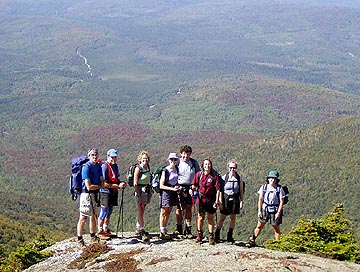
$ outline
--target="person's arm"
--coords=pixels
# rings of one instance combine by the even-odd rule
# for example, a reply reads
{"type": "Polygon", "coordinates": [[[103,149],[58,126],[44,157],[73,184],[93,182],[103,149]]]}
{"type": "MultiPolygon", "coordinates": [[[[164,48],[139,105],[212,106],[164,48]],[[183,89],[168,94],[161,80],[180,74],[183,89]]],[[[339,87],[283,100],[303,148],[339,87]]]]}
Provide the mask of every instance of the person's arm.
{"type": "Polygon", "coordinates": [[[85,185],[88,191],[92,190],[96,190],[100,189],[100,185],[95,185],[91,183],[90,176],[91,178],[90,171],[90,166],[86,165],[85,165],[82,170],[82,175],[84,178],[85,185]]]}
{"type": "Polygon", "coordinates": [[[244,183],[241,177],[240,178],[240,189],[239,187],[240,191],[239,189],[240,194],[239,198],[240,202],[240,209],[244,208],[243,207],[244,193],[244,183]]]}
{"type": "Polygon", "coordinates": [[[196,173],[193,179],[191,184],[191,188],[193,191],[197,191],[198,189],[199,180],[198,182],[198,176],[196,173]]]}
{"type": "Polygon", "coordinates": [[[138,166],[135,168],[134,175],[134,184],[135,194],[139,199],[140,195],[138,183],[140,176],[140,169],[138,166]]]}
{"type": "Polygon", "coordinates": [[[280,203],[277,213],[275,214],[275,218],[277,221],[280,217],[282,213],[284,204],[285,194],[285,193],[281,187],[280,198],[280,203]]]}
{"type": "Polygon", "coordinates": [[[262,212],[263,196],[263,188],[262,188],[259,193],[258,208],[258,217],[261,218],[262,216],[262,212]]]}

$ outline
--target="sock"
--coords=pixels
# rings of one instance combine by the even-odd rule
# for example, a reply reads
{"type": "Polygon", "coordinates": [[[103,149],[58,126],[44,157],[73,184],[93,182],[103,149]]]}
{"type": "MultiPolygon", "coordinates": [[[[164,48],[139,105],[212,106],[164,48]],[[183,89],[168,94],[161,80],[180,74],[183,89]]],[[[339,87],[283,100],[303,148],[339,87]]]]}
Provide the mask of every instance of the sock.
{"type": "Polygon", "coordinates": [[[166,231],[166,227],[160,227],[160,232],[165,233],[166,231]]]}
{"type": "Polygon", "coordinates": [[[108,229],[108,225],[104,224],[103,227],[104,231],[107,231],[108,229]]]}
{"type": "Polygon", "coordinates": [[[84,238],[81,236],[77,236],[78,241],[82,240],[84,238]]]}
{"type": "Polygon", "coordinates": [[[92,237],[95,237],[95,233],[90,233],[91,238],[92,237]]]}
{"type": "Polygon", "coordinates": [[[187,227],[191,227],[191,222],[190,221],[186,221],[186,225],[187,227]]]}
{"type": "Polygon", "coordinates": [[[99,234],[101,231],[102,233],[103,228],[99,226],[98,229],[99,234]]]}

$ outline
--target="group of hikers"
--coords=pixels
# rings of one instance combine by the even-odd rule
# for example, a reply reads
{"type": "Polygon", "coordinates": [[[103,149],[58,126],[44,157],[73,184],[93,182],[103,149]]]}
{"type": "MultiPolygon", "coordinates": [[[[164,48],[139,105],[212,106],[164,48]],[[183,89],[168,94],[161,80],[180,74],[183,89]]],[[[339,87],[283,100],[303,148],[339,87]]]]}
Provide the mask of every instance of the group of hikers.
{"type": "MultiPolygon", "coordinates": [[[[227,241],[234,243],[233,232],[237,217],[243,207],[245,185],[237,170],[238,166],[236,160],[231,160],[227,163],[228,171],[221,177],[213,168],[212,161],[208,158],[204,159],[200,166],[197,160],[191,158],[192,150],[191,146],[185,145],[180,148],[180,158],[176,152],[171,152],[167,158],[168,164],[161,172],[159,202],[160,211],[159,220],[160,231],[159,238],[163,240],[171,240],[173,236],[180,236],[193,239],[198,243],[202,243],[204,238],[204,229],[205,215],[207,215],[208,229],[208,241],[210,245],[220,242],[220,235],[226,216],[230,216],[229,228],[227,232],[227,241]],[[171,235],[166,228],[173,208],[176,207],[176,229],[171,235]],[[196,220],[196,236],[192,231],[192,208],[197,215],[196,220]],[[218,208],[220,212],[220,219],[215,223],[215,215],[218,208]]],[[[77,226],[77,243],[80,248],[86,247],[83,237],[85,223],[89,217],[90,240],[93,244],[107,239],[115,233],[109,228],[111,214],[114,206],[118,206],[118,190],[127,188],[128,184],[119,179],[120,175],[117,163],[118,152],[114,149],[107,150],[107,160],[100,165],[98,149],[90,149],[87,154],[89,160],[82,168],[83,187],[80,196],[80,214],[77,226]]],[[[250,247],[255,246],[255,241],[268,220],[273,227],[276,239],[280,239],[280,226],[282,218],[285,193],[283,189],[278,183],[280,179],[278,171],[272,170],[266,175],[267,182],[259,188],[258,213],[258,222],[246,245],[250,247]]],[[[146,242],[150,240],[149,234],[145,229],[144,215],[146,207],[150,202],[153,194],[151,183],[153,175],[150,170],[150,157],[148,152],[144,150],[139,152],[133,178],[133,193],[137,207],[136,233],[142,241],[146,242]]]]}

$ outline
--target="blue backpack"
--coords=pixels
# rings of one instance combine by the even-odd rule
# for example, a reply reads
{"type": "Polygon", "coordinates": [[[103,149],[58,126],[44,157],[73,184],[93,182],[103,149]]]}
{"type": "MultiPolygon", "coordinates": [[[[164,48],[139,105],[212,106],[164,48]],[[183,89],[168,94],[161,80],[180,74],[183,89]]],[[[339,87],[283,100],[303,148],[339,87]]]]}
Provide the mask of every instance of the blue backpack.
{"type": "Polygon", "coordinates": [[[71,176],[69,180],[69,192],[72,196],[72,200],[75,201],[78,197],[82,191],[82,166],[86,164],[89,160],[90,159],[86,156],[78,156],[80,157],[73,158],[71,162],[72,175],[71,176]]]}

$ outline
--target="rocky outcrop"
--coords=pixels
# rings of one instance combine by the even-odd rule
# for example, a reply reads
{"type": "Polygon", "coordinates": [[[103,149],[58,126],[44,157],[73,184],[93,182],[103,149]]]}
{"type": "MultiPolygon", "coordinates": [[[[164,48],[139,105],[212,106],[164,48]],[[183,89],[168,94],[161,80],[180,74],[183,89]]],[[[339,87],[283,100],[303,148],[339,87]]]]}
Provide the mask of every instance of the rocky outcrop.
{"type": "MultiPolygon", "coordinates": [[[[189,239],[166,241],[159,240],[157,235],[152,235],[150,243],[143,243],[130,233],[125,233],[122,238],[115,238],[109,241],[104,245],[89,245],[83,250],[77,248],[75,237],[55,244],[46,250],[53,252],[53,256],[48,259],[29,268],[26,272],[41,271],[151,271],[157,272],[182,271],[218,271],[306,271],[360,271],[360,265],[352,263],[328,259],[306,254],[273,251],[260,247],[246,248],[243,242],[238,242],[231,244],[224,242],[212,246],[205,242],[200,245],[189,239]]],[[[89,244],[89,237],[85,236],[85,241],[89,244]]]]}

